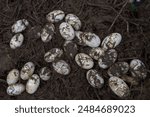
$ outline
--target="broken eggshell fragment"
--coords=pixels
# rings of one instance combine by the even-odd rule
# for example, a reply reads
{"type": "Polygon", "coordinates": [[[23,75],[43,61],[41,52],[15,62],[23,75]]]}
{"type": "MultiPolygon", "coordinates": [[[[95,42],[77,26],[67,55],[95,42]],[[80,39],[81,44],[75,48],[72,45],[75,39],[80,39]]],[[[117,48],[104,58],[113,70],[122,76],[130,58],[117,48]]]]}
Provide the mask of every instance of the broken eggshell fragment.
{"type": "Polygon", "coordinates": [[[71,25],[65,22],[64,22],[60,24],[59,29],[61,36],[66,40],[73,40],[75,36],[75,34],[74,30],[71,25]]]}
{"type": "Polygon", "coordinates": [[[53,62],[52,65],[55,71],[60,74],[63,75],[68,75],[70,73],[71,69],[68,63],[63,60],[58,60],[60,61],[53,62]]]}
{"type": "Polygon", "coordinates": [[[78,51],[78,47],[77,47],[76,43],[75,43],[71,41],[65,41],[64,45],[63,46],[65,52],[67,56],[72,57],[70,58],[74,58],[78,51]]]}
{"type": "Polygon", "coordinates": [[[81,26],[81,21],[80,20],[76,15],[72,14],[67,14],[66,18],[65,16],[65,21],[71,25],[75,30],[80,30],[81,26]]]}
{"type": "Polygon", "coordinates": [[[11,96],[14,96],[19,95],[23,92],[25,91],[25,86],[23,84],[19,83],[18,83],[16,84],[15,84],[8,86],[7,90],[7,94],[11,96]]]}
{"type": "Polygon", "coordinates": [[[17,34],[16,34],[11,38],[10,43],[10,47],[13,49],[19,48],[22,44],[24,40],[24,36],[20,33],[19,33],[17,34]]]}
{"type": "Polygon", "coordinates": [[[100,56],[104,55],[104,50],[99,47],[94,48],[90,49],[89,54],[93,59],[98,60],[100,56]]]}
{"type": "Polygon", "coordinates": [[[116,61],[117,57],[117,55],[118,55],[116,50],[115,49],[111,49],[107,51],[105,51],[105,53],[101,56],[99,57],[98,61],[99,67],[103,69],[107,69],[109,67],[116,61]]]}
{"type": "Polygon", "coordinates": [[[118,96],[121,97],[127,97],[129,95],[130,91],[128,85],[121,79],[117,77],[113,76],[114,77],[110,77],[109,82],[109,86],[114,93],[118,96]]]}
{"type": "Polygon", "coordinates": [[[86,69],[91,69],[94,65],[93,59],[91,57],[84,53],[79,53],[75,56],[75,60],[76,62],[81,68],[86,69]]]}
{"type": "Polygon", "coordinates": [[[22,19],[17,21],[12,25],[12,27],[11,28],[13,33],[20,33],[20,32],[24,31],[29,24],[29,23],[26,19],[22,19]]]}
{"type": "Polygon", "coordinates": [[[8,73],[7,78],[6,80],[8,85],[11,85],[17,83],[17,82],[19,79],[19,70],[15,69],[13,69],[8,73]]]}
{"type": "Polygon", "coordinates": [[[62,20],[63,20],[64,16],[65,18],[65,13],[61,10],[55,10],[51,12],[46,15],[46,19],[50,22],[53,23],[58,22],[62,20]]]}
{"type": "Polygon", "coordinates": [[[52,49],[45,53],[44,58],[45,61],[49,63],[50,62],[56,61],[58,59],[63,55],[63,50],[59,48],[52,48],[52,49]]]}
{"type": "Polygon", "coordinates": [[[114,64],[108,69],[108,71],[107,72],[110,77],[114,76],[119,77],[124,75],[128,72],[129,68],[129,66],[127,62],[118,62],[114,64]]]}
{"type": "Polygon", "coordinates": [[[86,75],[87,81],[88,79],[89,84],[95,88],[102,88],[102,87],[104,84],[104,80],[101,76],[95,69],[90,69],[92,70],[87,71],[86,75]]]}
{"type": "Polygon", "coordinates": [[[33,62],[27,62],[22,68],[20,74],[21,79],[26,80],[30,78],[34,72],[35,68],[35,66],[33,62]]]}
{"type": "Polygon", "coordinates": [[[77,38],[78,39],[76,39],[78,44],[80,45],[92,47],[92,48],[97,47],[100,45],[101,41],[99,37],[95,34],[90,32],[86,32],[76,31],[75,34],[77,38]]]}
{"type": "Polygon", "coordinates": [[[52,73],[50,69],[48,67],[44,67],[40,69],[39,74],[40,78],[45,81],[49,80],[51,76],[51,72],[52,73]]]}
{"type": "Polygon", "coordinates": [[[110,36],[105,37],[103,41],[102,42],[101,47],[105,50],[111,49],[114,48],[119,45],[122,39],[122,38],[121,34],[117,33],[113,33],[109,35],[110,36]]]}
{"type": "Polygon", "coordinates": [[[146,67],[142,61],[138,59],[133,59],[130,63],[130,71],[133,77],[143,79],[145,79],[147,75],[146,67]]]}
{"type": "Polygon", "coordinates": [[[51,23],[47,23],[43,28],[41,32],[41,40],[44,42],[49,42],[52,38],[54,34],[55,28],[55,26],[51,23]]]}
{"type": "Polygon", "coordinates": [[[32,94],[36,92],[40,84],[40,79],[38,75],[36,74],[34,74],[30,77],[32,78],[29,78],[26,84],[26,92],[30,94],[32,94]]]}

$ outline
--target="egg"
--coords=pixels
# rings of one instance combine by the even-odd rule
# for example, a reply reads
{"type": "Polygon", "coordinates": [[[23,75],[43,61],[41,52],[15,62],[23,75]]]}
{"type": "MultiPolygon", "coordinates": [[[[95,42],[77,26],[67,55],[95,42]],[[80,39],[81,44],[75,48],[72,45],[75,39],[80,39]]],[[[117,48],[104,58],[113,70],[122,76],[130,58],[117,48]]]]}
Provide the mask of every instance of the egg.
{"type": "Polygon", "coordinates": [[[52,62],[58,60],[63,54],[63,50],[59,48],[52,48],[52,49],[45,53],[44,58],[45,61],[49,63],[50,62],[52,62]]]}
{"type": "Polygon", "coordinates": [[[49,42],[52,38],[54,34],[55,28],[55,26],[51,23],[47,23],[44,27],[41,32],[41,40],[44,42],[49,42]]]}
{"type": "Polygon", "coordinates": [[[104,80],[100,74],[94,69],[90,69],[92,70],[88,70],[86,74],[86,77],[90,85],[95,88],[102,88],[102,87],[104,84],[104,80]]]}
{"type": "Polygon", "coordinates": [[[11,96],[14,96],[19,95],[23,92],[25,91],[25,86],[23,84],[19,83],[15,84],[14,84],[7,87],[7,94],[11,96]]]}
{"type": "Polygon", "coordinates": [[[35,68],[35,66],[33,62],[27,62],[22,68],[20,74],[21,79],[26,80],[30,78],[34,72],[35,68]]]}
{"type": "Polygon", "coordinates": [[[33,39],[37,39],[41,37],[41,33],[42,27],[39,25],[35,25],[37,26],[31,27],[31,29],[29,29],[27,35],[28,33],[28,37],[33,39]]]}
{"type": "Polygon", "coordinates": [[[64,22],[60,24],[59,29],[61,36],[66,40],[73,40],[75,36],[75,34],[74,30],[71,25],[65,22],[64,22]]]}
{"type": "Polygon", "coordinates": [[[124,75],[128,72],[129,68],[129,66],[127,62],[118,62],[114,64],[108,69],[108,72],[107,72],[110,77],[114,76],[119,77],[124,75]]]}
{"type": "Polygon", "coordinates": [[[89,54],[93,59],[98,60],[100,56],[104,55],[104,50],[102,48],[98,47],[90,49],[89,54]]]}
{"type": "Polygon", "coordinates": [[[107,51],[103,54],[105,55],[100,56],[98,60],[99,67],[103,69],[107,69],[109,67],[116,61],[117,58],[117,54],[118,55],[116,50],[115,49],[111,49],[107,51]]]}
{"type": "Polygon", "coordinates": [[[76,39],[78,44],[80,45],[92,47],[92,48],[97,47],[100,45],[101,41],[99,37],[95,34],[90,32],[86,32],[76,31],[75,34],[77,38],[78,39],[76,39]]]}
{"type": "Polygon", "coordinates": [[[29,78],[26,84],[26,92],[30,94],[32,94],[36,92],[40,84],[40,79],[38,75],[36,74],[34,74],[30,77],[32,78],[29,78]]]}
{"type": "Polygon", "coordinates": [[[127,75],[124,75],[120,78],[131,85],[135,86],[138,85],[139,85],[139,80],[138,79],[127,75]]]}
{"type": "Polygon", "coordinates": [[[24,40],[24,36],[20,33],[16,34],[12,37],[10,41],[10,45],[11,49],[15,49],[20,47],[22,44],[24,40]]]}
{"type": "Polygon", "coordinates": [[[65,21],[71,25],[75,30],[80,30],[81,26],[81,21],[80,20],[76,15],[72,14],[68,14],[65,18],[65,21]]]}
{"type": "Polygon", "coordinates": [[[109,35],[110,36],[105,37],[103,41],[102,42],[101,47],[105,50],[111,49],[114,48],[119,45],[122,39],[122,38],[121,34],[117,33],[113,33],[109,35]]]}
{"type": "Polygon", "coordinates": [[[110,77],[109,82],[109,86],[111,89],[117,96],[122,97],[127,97],[130,93],[130,91],[128,85],[121,79],[117,77],[113,76],[114,77],[110,77]]]}
{"type": "Polygon", "coordinates": [[[94,65],[93,59],[91,57],[84,53],[79,53],[75,56],[75,60],[76,62],[81,68],[86,69],[91,69],[94,65]]]}
{"type": "Polygon", "coordinates": [[[64,16],[65,18],[65,13],[61,10],[55,10],[51,12],[46,15],[46,19],[50,22],[53,23],[58,22],[62,20],[63,20],[64,16]]]}
{"type": "Polygon", "coordinates": [[[78,51],[78,47],[77,47],[76,43],[75,43],[71,41],[65,41],[64,45],[63,46],[65,52],[68,57],[74,58],[78,51]]]}
{"type": "Polygon", "coordinates": [[[7,79],[7,84],[10,85],[17,83],[17,82],[19,79],[19,70],[15,69],[13,69],[8,73],[7,77],[6,81],[7,79]]]}
{"type": "Polygon", "coordinates": [[[45,81],[49,80],[52,74],[50,73],[52,73],[50,69],[48,67],[44,67],[40,69],[39,75],[41,79],[45,81]]]}
{"type": "Polygon", "coordinates": [[[60,61],[54,62],[53,61],[52,65],[55,71],[60,74],[63,75],[68,75],[70,73],[71,69],[68,63],[63,60],[58,60],[60,61]]]}
{"type": "Polygon", "coordinates": [[[29,24],[29,23],[26,19],[22,19],[17,21],[12,25],[12,27],[11,28],[13,33],[20,33],[20,32],[24,31],[29,24]]]}
{"type": "Polygon", "coordinates": [[[141,79],[145,79],[147,75],[147,71],[145,65],[141,60],[137,59],[133,59],[130,63],[130,71],[133,77],[140,78],[141,79]]]}

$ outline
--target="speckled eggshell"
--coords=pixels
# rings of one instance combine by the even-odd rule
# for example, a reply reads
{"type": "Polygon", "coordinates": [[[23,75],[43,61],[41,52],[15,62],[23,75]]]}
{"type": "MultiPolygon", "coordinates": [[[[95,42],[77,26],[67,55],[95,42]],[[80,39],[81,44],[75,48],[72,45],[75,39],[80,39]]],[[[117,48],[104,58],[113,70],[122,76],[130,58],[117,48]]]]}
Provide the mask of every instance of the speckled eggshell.
{"type": "Polygon", "coordinates": [[[80,45],[84,45],[94,48],[94,47],[98,47],[100,45],[101,41],[99,37],[95,34],[90,32],[85,32],[77,31],[75,32],[77,39],[78,37],[78,42],[80,45]]]}
{"type": "Polygon", "coordinates": [[[22,68],[20,74],[21,79],[26,80],[30,78],[34,72],[35,68],[35,66],[33,62],[27,62],[22,68]]]}
{"type": "Polygon", "coordinates": [[[121,79],[117,77],[113,76],[114,77],[110,77],[109,82],[109,86],[114,93],[118,96],[121,97],[127,97],[129,95],[130,91],[128,85],[121,79]]]}
{"type": "Polygon", "coordinates": [[[11,38],[10,43],[10,47],[13,49],[19,48],[22,44],[24,40],[24,36],[20,33],[19,33],[17,34],[16,34],[11,38]]]}
{"type": "Polygon", "coordinates": [[[26,92],[30,94],[32,94],[36,92],[40,84],[40,79],[38,75],[36,74],[34,74],[30,77],[32,78],[29,78],[26,84],[26,92]]]}
{"type": "Polygon", "coordinates": [[[107,51],[103,54],[105,55],[100,56],[98,60],[99,67],[103,69],[107,69],[109,67],[116,61],[117,58],[117,54],[118,55],[116,50],[115,49],[111,49],[107,51]]]}
{"type": "Polygon", "coordinates": [[[75,30],[80,30],[81,26],[81,21],[80,20],[76,15],[72,14],[67,14],[66,18],[65,16],[65,21],[71,25],[75,30]]]}
{"type": "Polygon", "coordinates": [[[133,59],[130,63],[130,71],[133,77],[137,78],[144,79],[146,78],[147,74],[146,68],[144,64],[141,60],[137,59],[133,59]]]}
{"type": "Polygon", "coordinates": [[[75,56],[75,60],[76,62],[81,68],[86,69],[91,69],[94,65],[93,59],[91,57],[84,53],[79,53],[75,56]]]}
{"type": "Polygon", "coordinates": [[[71,25],[65,22],[64,22],[60,24],[59,29],[61,36],[66,40],[73,40],[75,36],[75,34],[74,30],[71,25]]]}
{"type": "Polygon", "coordinates": [[[49,63],[50,62],[52,62],[58,60],[63,54],[63,50],[59,48],[52,48],[52,49],[45,53],[44,58],[45,61],[49,63]]]}
{"type": "Polygon", "coordinates": [[[138,79],[127,75],[122,75],[124,76],[120,77],[121,79],[128,83],[132,86],[140,85],[139,84],[139,80],[138,79]]]}
{"type": "Polygon", "coordinates": [[[53,23],[58,22],[62,20],[63,20],[64,16],[65,18],[65,13],[61,10],[55,10],[47,14],[46,18],[49,22],[53,23]]]}
{"type": "Polygon", "coordinates": [[[93,59],[98,60],[100,56],[104,55],[104,50],[102,48],[98,47],[90,49],[89,54],[93,59]]]}
{"type": "Polygon", "coordinates": [[[15,69],[13,69],[8,73],[7,78],[6,80],[8,85],[11,85],[17,83],[17,82],[19,79],[19,70],[15,69]]]}
{"type": "Polygon", "coordinates": [[[51,78],[51,74],[52,72],[48,67],[44,67],[40,69],[39,74],[40,78],[45,81],[49,80],[51,78]]]}
{"type": "Polygon", "coordinates": [[[12,25],[11,29],[12,27],[12,32],[14,33],[18,33],[24,31],[29,24],[29,23],[26,19],[22,19],[17,21],[12,25]]]}
{"type": "Polygon", "coordinates": [[[18,84],[14,84],[7,87],[7,94],[11,96],[14,96],[19,95],[23,92],[25,91],[25,86],[23,84],[19,83],[18,84]]]}
{"type": "Polygon", "coordinates": [[[111,49],[114,48],[119,45],[122,39],[122,38],[121,34],[117,33],[113,33],[111,34],[105,38],[102,42],[101,47],[105,50],[111,49]]]}
{"type": "Polygon", "coordinates": [[[44,42],[49,42],[52,38],[54,34],[55,28],[55,26],[51,23],[47,23],[43,28],[41,32],[41,40],[44,42]]]}
{"type": "Polygon", "coordinates": [[[119,77],[124,75],[128,72],[129,68],[129,64],[126,62],[118,62],[114,64],[108,69],[108,74],[110,77],[114,76],[119,77]]]}
{"type": "Polygon", "coordinates": [[[65,41],[64,45],[63,46],[65,52],[68,58],[69,57],[74,58],[78,51],[78,47],[77,47],[76,43],[75,43],[71,41],[65,41]]]}
{"type": "Polygon", "coordinates": [[[68,75],[70,73],[71,69],[69,64],[63,60],[58,60],[60,61],[54,62],[53,61],[52,65],[55,71],[60,74],[63,75],[68,75]]]}
{"type": "Polygon", "coordinates": [[[90,69],[92,70],[88,70],[86,74],[86,77],[90,85],[95,88],[102,88],[102,87],[104,84],[104,80],[100,74],[94,69],[90,69]]]}

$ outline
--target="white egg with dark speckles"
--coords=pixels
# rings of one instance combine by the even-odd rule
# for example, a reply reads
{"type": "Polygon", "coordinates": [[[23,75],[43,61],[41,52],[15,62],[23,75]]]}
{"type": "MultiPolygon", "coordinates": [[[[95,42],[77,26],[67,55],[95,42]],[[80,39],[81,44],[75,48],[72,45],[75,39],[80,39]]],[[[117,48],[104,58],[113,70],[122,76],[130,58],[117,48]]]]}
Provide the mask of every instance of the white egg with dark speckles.
{"type": "Polygon", "coordinates": [[[29,24],[29,23],[26,19],[22,19],[17,21],[12,25],[11,29],[12,27],[12,32],[17,33],[24,31],[29,24]]]}
{"type": "Polygon", "coordinates": [[[76,31],[75,34],[77,38],[78,39],[76,39],[78,44],[80,45],[92,47],[92,48],[97,47],[100,45],[101,41],[99,37],[97,37],[99,36],[95,34],[90,32],[86,32],[76,31]]]}
{"type": "Polygon", "coordinates": [[[127,97],[130,93],[130,91],[128,85],[121,79],[117,77],[113,76],[114,77],[110,77],[109,82],[109,86],[111,89],[117,96],[122,97],[127,97]]]}
{"type": "Polygon", "coordinates": [[[73,40],[75,36],[75,33],[73,27],[69,24],[65,22],[64,22],[60,24],[59,29],[61,36],[66,40],[73,40]]]}
{"type": "Polygon", "coordinates": [[[41,32],[41,40],[44,42],[49,42],[52,38],[54,34],[55,28],[55,26],[51,23],[47,23],[43,28],[41,32]]]}
{"type": "Polygon", "coordinates": [[[60,61],[54,62],[53,61],[52,65],[55,71],[60,74],[63,75],[68,75],[69,74],[71,70],[70,66],[67,62],[63,60],[58,60],[60,61]]]}
{"type": "Polygon", "coordinates": [[[138,59],[133,59],[130,63],[130,71],[133,77],[140,78],[141,79],[145,79],[147,75],[146,67],[142,61],[138,59]]]}
{"type": "Polygon", "coordinates": [[[102,88],[102,87],[104,84],[104,80],[100,74],[94,69],[90,69],[92,70],[87,71],[86,75],[87,81],[88,79],[89,84],[95,88],[102,88]]]}
{"type": "Polygon", "coordinates": [[[10,85],[17,83],[17,82],[19,79],[19,70],[15,69],[13,69],[8,73],[7,78],[7,84],[10,85]]]}
{"type": "Polygon", "coordinates": [[[21,79],[26,80],[30,78],[34,72],[35,68],[35,66],[33,62],[27,62],[22,68],[20,74],[21,79]]]}
{"type": "Polygon", "coordinates": [[[119,77],[124,75],[128,72],[129,68],[129,64],[126,62],[118,62],[114,64],[108,69],[108,74],[111,78],[111,76],[115,76],[119,77]]]}
{"type": "Polygon", "coordinates": [[[14,96],[19,95],[23,92],[25,91],[25,86],[23,84],[19,83],[17,84],[15,84],[8,86],[7,90],[7,94],[11,96],[14,96]]]}
{"type": "Polygon", "coordinates": [[[32,94],[36,92],[40,84],[40,79],[38,75],[36,74],[34,74],[30,77],[32,78],[29,78],[26,84],[26,92],[30,94],[32,94]]]}
{"type": "Polygon", "coordinates": [[[98,60],[99,67],[103,69],[107,69],[109,67],[116,61],[117,58],[117,54],[118,55],[116,50],[115,49],[111,49],[107,51],[103,54],[105,55],[100,56],[98,60]]]}
{"type": "Polygon", "coordinates": [[[52,49],[45,53],[44,58],[45,61],[49,63],[50,62],[52,62],[58,60],[63,54],[63,50],[59,48],[52,48],[52,49]]]}
{"type": "Polygon", "coordinates": [[[52,72],[48,67],[44,67],[40,69],[39,74],[40,78],[45,81],[49,80],[51,78],[51,74],[52,72]]]}
{"type": "Polygon", "coordinates": [[[98,60],[100,56],[104,55],[104,50],[102,48],[98,47],[90,49],[89,54],[93,59],[98,60]]]}
{"type": "Polygon", "coordinates": [[[109,35],[110,36],[105,37],[103,41],[102,42],[101,47],[105,50],[111,49],[114,48],[119,45],[122,39],[122,38],[121,34],[117,33],[113,33],[109,35]]]}
{"type": "Polygon", "coordinates": [[[65,18],[65,13],[61,10],[55,10],[51,12],[46,15],[46,19],[50,22],[53,23],[58,22],[62,20],[63,20],[64,16],[65,18]]]}
{"type": "Polygon", "coordinates": [[[65,52],[68,58],[69,57],[74,58],[78,51],[78,47],[77,47],[76,43],[75,43],[71,41],[65,41],[64,45],[63,46],[65,52]]]}
{"type": "Polygon", "coordinates": [[[88,55],[84,53],[79,53],[75,56],[75,60],[76,62],[81,68],[86,69],[91,69],[94,65],[93,59],[88,55]]]}
{"type": "Polygon", "coordinates": [[[76,15],[72,14],[67,14],[66,18],[65,16],[65,21],[71,25],[75,30],[80,30],[81,26],[81,21],[80,20],[76,15]]]}
{"type": "Polygon", "coordinates": [[[22,44],[24,40],[24,36],[20,33],[19,33],[17,34],[16,34],[11,38],[10,43],[10,47],[13,49],[19,48],[22,44]]]}

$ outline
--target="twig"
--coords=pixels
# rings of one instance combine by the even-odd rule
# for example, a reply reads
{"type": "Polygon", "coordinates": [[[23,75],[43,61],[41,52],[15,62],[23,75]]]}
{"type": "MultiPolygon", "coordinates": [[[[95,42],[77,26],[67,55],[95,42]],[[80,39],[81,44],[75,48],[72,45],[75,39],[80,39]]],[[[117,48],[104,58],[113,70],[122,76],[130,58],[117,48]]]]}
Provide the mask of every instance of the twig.
{"type": "Polygon", "coordinates": [[[127,5],[128,1],[129,0],[127,0],[125,4],[123,5],[118,14],[109,28],[108,31],[110,31],[114,25],[116,21],[119,17],[126,5],[127,5]]]}

